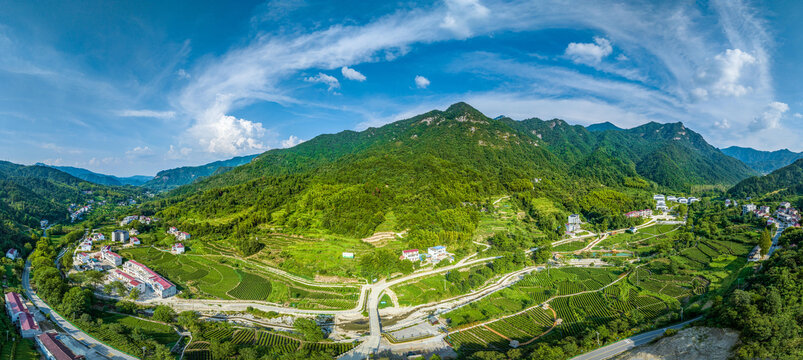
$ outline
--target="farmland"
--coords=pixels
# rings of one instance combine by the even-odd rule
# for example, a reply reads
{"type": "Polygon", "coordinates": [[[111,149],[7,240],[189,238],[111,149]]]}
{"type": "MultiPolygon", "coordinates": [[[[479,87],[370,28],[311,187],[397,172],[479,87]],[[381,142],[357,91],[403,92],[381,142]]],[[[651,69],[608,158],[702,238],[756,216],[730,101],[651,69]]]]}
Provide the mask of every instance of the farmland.
{"type": "Polygon", "coordinates": [[[347,309],[355,306],[359,296],[359,290],[356,286],[322,287],[305,285],[274,274],[246,261],[219,255],[193,255],[187,254],[178,256],[152,248],[140,248],[123,250],[120,254],[129,259],[135,259],[150,267],[177,284],[181,290],[198,297],[232,300],[236,299],[262,301],[308,309],[347,309]]]}
{"type": "Polygon", "coordinates": [[[275,355],[294,353],[300,351],[323,352],[335,357],[353,348],[356,344],[348,343],[320,342],[316,343],[305,342],[284,334],[268,331],[242,328],[233,330],[225,327],[217,327],[203,333],[205,341],[196,341],[191,344],[188,349],[192,354],[187,354],[192,359],[211,359],[209,348],[209,342],[217,342],[230,341],[234,344],[241,347],[256,346],[267,349],[275,355]]]}
{"type": "Polygon", "coordinates": [[[478,289],[487,283],[493,276],[492,270],[485,265],[478,265],[468,269],[464,269],[451,273],[434,275],[417,280],[400,284],[390,288],[396,293],[401,306],[413,306],[442,300],[478,289]]]}

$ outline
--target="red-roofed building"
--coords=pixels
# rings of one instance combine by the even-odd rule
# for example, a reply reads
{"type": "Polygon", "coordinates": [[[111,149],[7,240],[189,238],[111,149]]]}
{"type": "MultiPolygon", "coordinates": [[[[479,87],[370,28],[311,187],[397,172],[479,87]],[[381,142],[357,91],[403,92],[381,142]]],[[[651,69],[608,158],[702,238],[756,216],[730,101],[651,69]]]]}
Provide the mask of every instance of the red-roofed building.
{"type": "Polygon", "coordinates": [[[102,251],[101,253],[101,257],[102,259],[111,263],[115,266],[119,266],[122,265],[122,257],[114,252],[110,251],[102,251]]]}
{"type": "Polygon", "coordinates": [[[19,256],[19,252],[17,249],[13,248],[12,248],[8,250],[5,255],[6,257],[12,260],[16,260],[19,256]]]}
{"type": "Polygon", "coordinates": [[[124,265],[124,270],[129,273],[134,275],[139,280],[144,282],[150,286],[156,294],[162,297],[167,297],[175,295],[177,292],[176,286],[148,267],[134,260],[129,260],[124,265]]]}
{"type": "Polygon", "coordinates": [[[19,294],[15,292],[10,292],[5,294],[5,307],[9,317],[11,318],[12,322],[17,322],[20,314],[24,313],[28,313],[28,310],[19,294]]]}
{"type": "Polygon", "coordinates": [[[118,269],[114,269],[111,274],[118,280],[122,282],[129,288],[134,288],[138,289],[140,293],[144,293],[146,290],[145,284],[137,279],[133,276],[125,272],[118,269]]]}
{"type": "Polygon", "coordinates": [[[133,245],[140,245],[141,243],[141,241],[136,237],[131,237],[130,239],[130,243],[133,245]]]}
{"type": "Polygon", "coordinates": [[[185,248],[183,244],[181,243],[174,243],[172,247],[171,252],[175,254],[181,254],[185,252],[185,248]]]}
{"type": "Polygon", "coordinates": [[[420,261],[420,257],[419,250],[417,249],[411,249],[407,250],[403,250],[401,256],[400,255],[400,260],[418,261],[420,261]]]}
{"type": "Polygon", "coordinates": [[[40,331],[39,327],[37,323],[32,315],[28,313],[21,313],[19,317],[19,321],[20,333],[23,338],[33,339],[40,331]]]}
{"type": "Polygon", "coordinates": [[[44,356],[49,360],[76,360],[85,359],[84,355],[76,355],[65,345],[58,339],[58,334],[54,331],[49,331],[36,336],[36,342],[44,356]]]}

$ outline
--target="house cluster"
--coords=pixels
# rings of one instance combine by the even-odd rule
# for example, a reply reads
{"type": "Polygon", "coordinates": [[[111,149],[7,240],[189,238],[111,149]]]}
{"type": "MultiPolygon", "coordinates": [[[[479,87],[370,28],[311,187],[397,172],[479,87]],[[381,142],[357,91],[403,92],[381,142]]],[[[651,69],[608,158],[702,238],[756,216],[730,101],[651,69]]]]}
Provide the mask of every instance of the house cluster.
{"type": "MultiPolygon", "coordinates": [[[[164,298],[175,295],[178,292],[176,286],[160,275],[146,266],[134,260],[128,260],[123,266],[123,273],[130,276],[135,280],[148,286],[159,296],[164,298]]],[[[133,286],[132,282],[127,282],[126,286],[133,286]]],[[[126,277],[123,277],[127,280],[130,280],[126,277]]],[[[111,275],[115,276],[116,272],[111,275]]]]}
{"type": "Polygon", "coordinates": [[[645,209],[643,210],[630,211],[624,215],[629,218],[648,217],[652,216],[652,210],[650,209],[645,209]]]}
{"type": "Polygon", "coordinates": [[[63,342],[59,340],[59,336],[57,332],[53,331],[47,331],[35,337],[36,343],[45,358],[49,360],[81,360],[86,358],[82,355],[75,355],[63,342]]]}
{"type": "Polygon", "coordinates": [[[71,223],[80,218],[85,214],[92,210],[92,204],[79,207],[74,204],[71,204],[69,208],[71,220],[71,223]]]}
{"type": "Polygon", "coordinates": [[[415,249],[403,250],[399,260],[418,261],[427,261],[433,263],[437,263],[447,258],[451,261],[449,262],[453,261],[453,254],[447,252],[446,247],[442,245],[437,246],[429,247],[426,254],[420,253],[419,249],[415,249]]]}
{"type": "Polygon", "coordinates": [[[573,214],[568,217],[568,221],[565,225],[567,234],[571,234],[577,231],[581,230],[581,226],[582,222],[579,214],[573,214]]]}
{"type": "Polygon", "coordinates": [[[691,204],[700,201],[697,197],[679,197],[672,195],[666,196],[662,194],[655,194],[652,199],[657,202],[656,210],[661,211],[667,211],[668,209],[667,202],[673,202],[681,204],[691,204]]]}
{"type": "Polygon", "coordinates": [[[22,297],[17,292],[9,292],[5,294],[5,305],[6,311],[11,320],[18,328],[22,336],[29,339],[34,338],[40,331],[39,326],[34,317],[30,313],[22,299],[22,297]]]}
{"type": "Polygon", "coordinates": [[[773,213],[769,206],[757,206],[754,204],[747,204],[742,206],[742,215],[751,214],[758,217],[765,218],[767,227],[774,224],[796,227],[800,227],[801,217],[800,211],[792,207],[789,202],[782,202],[778,208],[773,213]]]}
{"type": "Polygon", "coordinates": [[[5,254],[5,257],[8,258],[13,261],[19,258],[19,251],[15,248],[9,248],[5,254]]]}
{"type": "Polygon", "coordinates": [[[180,231],[175,227],[170,227],[167,232],[167,233],[172,235],[175,236],[177,241],[183,241],[188,240],[192,237],[191,236],[190,234],[182,231],[180,231]]]}
{"type": "Polygon", "coordinates": [[[149,217],[145,216],[130,215],[132,216],[127,216],[120,221],[120,227],[125,226],[129,224],[134,221],[138,221],[141,223],[146,224],[150,224],[155,220],[149,217]]]}

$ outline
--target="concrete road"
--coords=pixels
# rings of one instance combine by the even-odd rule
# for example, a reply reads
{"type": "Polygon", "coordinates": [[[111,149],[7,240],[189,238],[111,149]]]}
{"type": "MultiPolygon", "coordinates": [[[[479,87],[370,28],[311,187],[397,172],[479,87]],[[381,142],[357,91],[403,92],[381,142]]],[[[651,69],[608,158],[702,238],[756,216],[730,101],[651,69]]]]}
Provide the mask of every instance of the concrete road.
{"type": "Polygon", "coordinates": [[[702,318],[701,316],[693,319],[674,325],[640,334],[631,337],[612,344],[605,346],[593,351],[572,358],[572,360],[603,360],[611,358],[635,347],[641,345],[646,344],[664,334],[666,329],[680,329],[686,325],[702,318]]]}
{"type": "MultiPolygon", "coordinates": [[[[67,321],[57,313],[36,294],[30,286],[30,262],[26,261],[22,279],[23,287],[27,296],[41,313],[50,315],[50,321],[53,322],[63,329],[65,333],[79,343],[83,344],[105,358],[116,360],[138,360],[138,358],[128,355],[105,344],[95,339],[67,321]]],[[[86,353],[86,349],[75,349],[75,353],[86,353]]]]}

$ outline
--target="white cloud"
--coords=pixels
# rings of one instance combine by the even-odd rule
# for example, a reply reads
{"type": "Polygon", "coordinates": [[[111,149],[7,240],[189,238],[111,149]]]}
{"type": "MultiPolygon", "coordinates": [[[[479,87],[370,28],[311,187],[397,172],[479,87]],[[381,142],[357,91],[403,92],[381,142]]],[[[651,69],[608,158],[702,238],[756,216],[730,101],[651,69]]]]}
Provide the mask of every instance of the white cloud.
{"type": "Polygon", "coordinates": [[[351,68],[345,66],[341,68],[341,72],[344,77],[348,79],[357,81],[361,82],[366,80],[366,77],[361,73],[351,68]]]}
{"type": "Polygon", "coordinates": [[[143,157],[152,155],[155,153],[147,146],[137,146],[132,149],[125,152],[126,156],[131,157],[129,158],[138,157],[143,157]]]}
{"type": "Polygon", "coordinates": [[[188,79],[191,77],[189,73],[184,69],[179,69],[176,73],[177,76],[182,79],[188,79]]]}
{"type": "Polygon", "coordinates": [[[753,119],[749,126],[749,129],[754,131],[778,128],[780,125],[780,121],[784,114],[789,110],[789,106],[785,103],[774,101],[767,106],[760,116],[753,119]]]}
{"type": "Polygon", "coordinates": [[[175,111],[167,111],[145,110],[123,110],[117,112],[116,115],[122,117],[142,117],[149,118],[170,119],[175,117],[175,111]]]}
{"type": "Polygon", "coordinates": [[[793,117],[794,116],[796,118],[803,118],[803,114],[799,113],[794,113],[793,117]]]}
{"type": "Polygon", "coordinates": [[[175,148],[174,145],[170,145],[168,151],[165,155],[165,158],[173,160],[180,159],[184,159],[192,153],[192,149],[188,147],[182,147],[178,149],[175,148]]]}
{"type": "Polygon", "coordinates": [[[695,88],[692,90],[692,94],[698,99],[704,100],[708,98],[708,92],[706,89],[698,87],[699,88],[695,88]]]}
{"type": "Polygon", "coordinates": [[[232,155],[236,155],[249,152],[265,150],[262,140],[266,132],[261,123],[254,122],[219,113],[206,115],[199,124],[190,129],[190,133],[199,141],[205,151],[212,153],[222,153],[232,155]]]}
{"type": "Polygon", "coordinates": [[[451,31],[460,38],[467,38],[472,34],[471,23],[479,19],[487,18],[490,13],[488,8],[481,4],[479,0],[446,0],[448,10],[440,25],[443,28],[451,31]]]}
{"type": "Polygon", "coordinates": [[[628,61],[629,59],[626,55],[622,54],[619,54],[616,58],[616,60],[621,61],[628,61]]]}
{"type": "Polygon", "coordinates": [[[303,140],[298,137],[292,134],[289,138],[281,141],[281,147],[284,148],[290,148],[295,146],[305,141],[303,140]]]}
{"type": "Polygon", "coordinates": [[[754,56],[739,49],[727,49],[723,54],[718,54],[715,58],[718,64],[720,72],[720,77],[713,85],[713,90],[717,95],[734,96],[741,96],[747,93],[751,89],[740,83],[745,66],[755,64],[757,60],[754,56]]]}
{"type": "Polygon", "coordinates": [[[319,73],[315,76],[311,77],[306,77],[304,80],[308,82],[318,83],[322,83],[328,85],[328,90],[331,91],[335,89],[340,87],[340,84],[337,78],[323,73],[319,73]]]}
{"type": "Polygon", "coordinates": [[[420,88],[426,88],[430,85],[430,81],[425,77],[420,75],[417,75],[414,80],[417,87],[420,88]]]}
{"type": "Polygon", "coordinates": [[[731,126],[727,119],[723,119],[720,121],[715,121],[714,124],[715,127],[721,129],[729,129],[731,126]]]}
{"type": "Polygon", "coordinates": [[[565,51],[565,55],[572,59],[576,63],[580,63],[590,65],[595,65],[600,63],[602,59],[612,53],[612,47],[610,42],[608,39],[601,37],[594,37],[594,43],[577,43],[573,42],[568,45],[565,51]]]}

